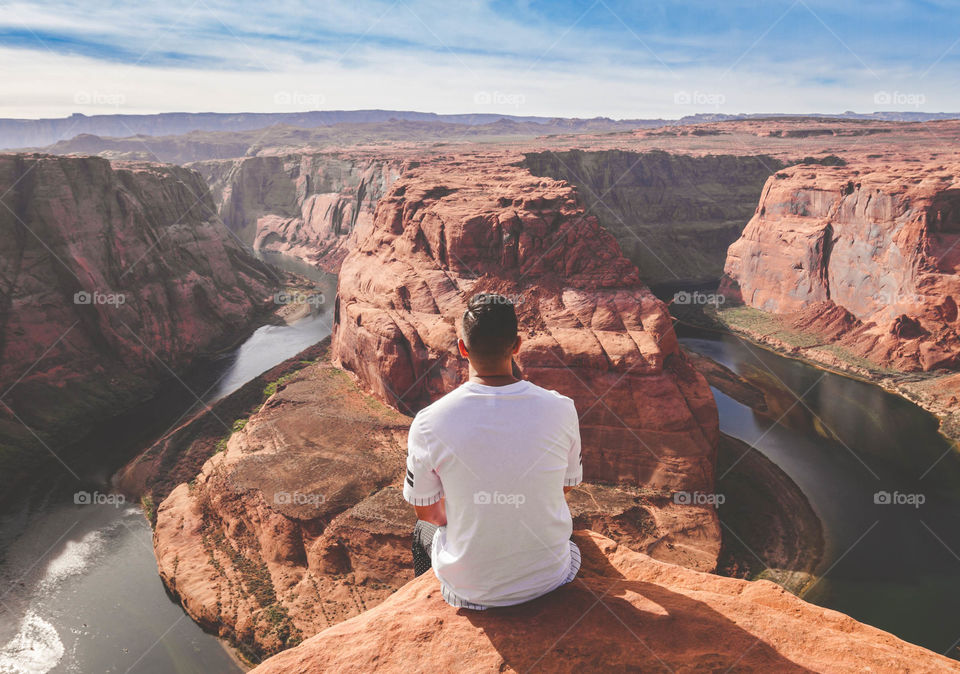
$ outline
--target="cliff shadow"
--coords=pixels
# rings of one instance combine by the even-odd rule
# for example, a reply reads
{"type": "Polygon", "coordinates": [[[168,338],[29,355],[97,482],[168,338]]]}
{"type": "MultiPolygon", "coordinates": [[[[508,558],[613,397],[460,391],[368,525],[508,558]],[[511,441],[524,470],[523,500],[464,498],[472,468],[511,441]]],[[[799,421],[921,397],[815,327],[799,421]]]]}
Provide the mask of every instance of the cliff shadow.
{"type": "Polygon", "coordinates": [[[612,565],[592,540],[577,536],[584,560],[581,572],[573,582],[541,598],[521,605],[478,612],[461,609],[459,613],[485,634],[504,661],[500,671],[623,671],[668,672],[674,671],[811,672],[777,652],[773,647],[706,604],[657,584],[626,578],[612,565]]]}

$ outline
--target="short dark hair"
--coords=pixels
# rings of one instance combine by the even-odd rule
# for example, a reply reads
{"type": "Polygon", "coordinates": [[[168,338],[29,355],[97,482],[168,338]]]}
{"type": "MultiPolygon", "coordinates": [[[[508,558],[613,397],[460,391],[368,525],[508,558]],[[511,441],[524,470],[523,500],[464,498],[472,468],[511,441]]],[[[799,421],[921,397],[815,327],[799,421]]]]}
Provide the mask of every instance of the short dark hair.
{"type": "Polygon", "coordinates": [[[461,320],[463,338],[469,352],[480,359],[502,357],[508,355],[514,346],[518,333],[518,323],[514,305],[508,298],[498,294],[488,293],[479,293],[471,297],[461,320]]]}

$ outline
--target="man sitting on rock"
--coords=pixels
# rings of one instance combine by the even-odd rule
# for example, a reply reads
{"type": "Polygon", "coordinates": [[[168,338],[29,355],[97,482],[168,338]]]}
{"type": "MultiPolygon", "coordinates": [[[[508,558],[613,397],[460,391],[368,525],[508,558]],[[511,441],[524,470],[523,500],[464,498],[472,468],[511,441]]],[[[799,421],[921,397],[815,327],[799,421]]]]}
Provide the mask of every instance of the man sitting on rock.
{"type": "Polygon", "coordinates": [[[443,598],[453,606],[478,610],[527,602],[573,580],[580,566],[580,551],[570,539],[573,524],[564,494],[583,480],[578,415],[571,399],[514,376],[513,359],[521,344],[514,304],[501,295],[480,293],[471,298],[460,322],[459,352],[469,360],[469,380],[418,413],[409,430],[404,498],[415,507],[418,519],[414,532],[413,549],[416,576],[432,567],[441,584],[443,598]]]}

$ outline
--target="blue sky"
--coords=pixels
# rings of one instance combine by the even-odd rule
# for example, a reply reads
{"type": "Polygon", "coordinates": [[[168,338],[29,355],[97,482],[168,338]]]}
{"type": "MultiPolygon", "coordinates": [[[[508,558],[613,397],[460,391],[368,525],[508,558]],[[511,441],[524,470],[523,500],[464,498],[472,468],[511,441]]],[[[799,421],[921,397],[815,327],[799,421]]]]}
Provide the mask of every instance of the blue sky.
{"type": "Polygon", "coordinates": [[[960,21],[955,3],[938,0],[879,0],[859,2],[813,0],[642,2],[587,0],[582,2],[385,0],[354,2],[222,2],[218,0],[174,0],[163,2],[0,2],[0,117],[39,117],[120,112],[199,111],[278,111],[374,108],[616,118],[677,117],[698,112],[825,112],[891,110],[960,111],[960,21]]]}

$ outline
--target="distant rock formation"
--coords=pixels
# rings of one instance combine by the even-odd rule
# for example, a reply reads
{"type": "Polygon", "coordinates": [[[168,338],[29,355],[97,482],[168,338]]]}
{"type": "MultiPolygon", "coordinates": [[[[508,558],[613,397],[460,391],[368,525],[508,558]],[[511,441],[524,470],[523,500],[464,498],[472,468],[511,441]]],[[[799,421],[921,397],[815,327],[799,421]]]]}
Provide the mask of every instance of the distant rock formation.
{"type": "MultiPolygon", "coordinates": [[[[120,139],[138,136],[154,137],[187,134],[191,132],[239,132],[266,129],[277,125],[309,129],[339,124],[380,124],[398,121],[467,126],[492,125],[502,121],[531,127],[529,134],[554,132],[599,131],[625,130],[661,125],[664,120],[614,120],[600,117],[589,119],[536,117],[490,113],[442,114],[426,112],[373,109],[369,110],[331,110],[279,113],[195,113],[179,112],[141,115],[121,114],[86,115],[78,113],[63,118],[29,119],[0,118],[0,148],[36,148],[84,134],[92,134],[120,139]]],[[[278,96],[291,96],[293,92],[279,92],[278,96]]]]}
{"type": "Polygon", "coordinates": [[[795,329],[819,335],[880,366],[906,371],[956,368],[960,363],[960,326],[957,306],[960,286],[960,164],[932,161],[880,165],[860,162],[844,166],[795,166],[779,172],[768,180],[756,211],[739,240],[730,246],[725,269],[729,279],[726,291],[740,296],[748,306],[785,316],[795,329]]]}
{"type": "Polygon", "coordinates": [[[249,157],[235,160],[199,162],[191,165],[209,181],[221,217],[227,226],[256,249],[293,255],[318,264],[335,273],[347,251],[348,236],[360,225],[372,220],[376,204],[408,163],[398,158],[367,158],[361,153],[346,156],[335,153],[301,153],[286,155],[249,157]]]}
{"type": "Polygon", "coordinates": [[[960,671],[960,663],[904,641],[839,613],[806,603],[771,582],[725,578],[659,562],[591,531],[574,533],[584,557],[581,572],[573,582],[545,596],[519,606],[478,612],[453,608],[442,600],[437,579],[430,573],[413,580],[379,606],[320,633],[295,648],[274,656],[252,671],[258,674],[306,674],[310,672],[435,671],[481,672],[670,671],[697,672],[960,671]]]}
{"type": "Polygon", "coordinates": [[[94,422],[118,413],[204,352],[230,345],[265,303],[275,282],[269,270],[234,241],[216,215],[207,186],[198,173],[178,167],[143,164],[114,164],[99,158],[71,158],[40,155],[0,155],[0,232],[0,367],[3,395],[0,410],[0,437],[4,446],[0,475],[13,482],[30,463],[30,453],[45,453],[37,436],[47,442],[79,438],[94,422]]]}

